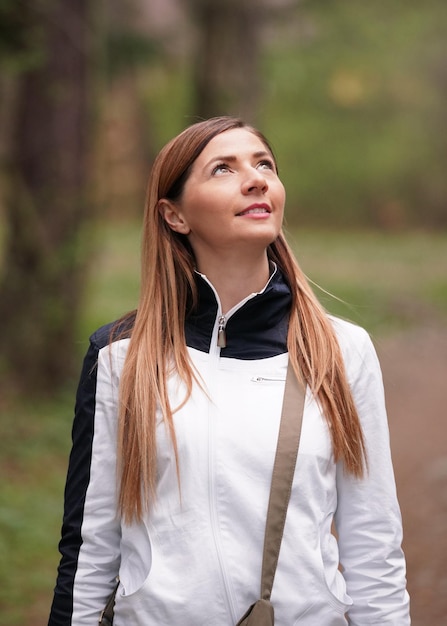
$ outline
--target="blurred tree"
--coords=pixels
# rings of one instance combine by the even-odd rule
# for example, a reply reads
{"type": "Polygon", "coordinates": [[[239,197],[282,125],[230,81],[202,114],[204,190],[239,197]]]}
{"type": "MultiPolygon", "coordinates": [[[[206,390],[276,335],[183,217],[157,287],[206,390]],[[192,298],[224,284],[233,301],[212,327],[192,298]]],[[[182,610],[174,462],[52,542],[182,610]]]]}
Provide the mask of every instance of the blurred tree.
{"type": "Polygon", "coordinates": [[[207,0],[185,0],[190,5],[197,32],[195,57],[193,61],[195,100],[194,110],[197,115],[204,118],[221,114],[231,114],[238,115],[252,122],[256,121],[259,106],[260,92],[260,67],[261,33],[266,13],[264,3],[257,0],[228,0],[224,2],[211,2],[207,0]]]}
{"type": "Polygon", "coordinates": [[[12,381],[19,390],[50,390],[65,382],[72,372],[74,334],[84,277],[84,260],[82,250],[84,223],[92,212],[89,194],[89,158],[91,154],[94,85],[91,81],[95,43],[91,31],[94,1],[90,0],[23,0],[17,4],[5,1],[6,13],[17,29],[10,39],[20,52],[26,43],[29,48],[27,60],[19,69],[10,154],[10,185],[5,201],[6,240],[0,288],[0,346],[2,377],[12,381]]]}

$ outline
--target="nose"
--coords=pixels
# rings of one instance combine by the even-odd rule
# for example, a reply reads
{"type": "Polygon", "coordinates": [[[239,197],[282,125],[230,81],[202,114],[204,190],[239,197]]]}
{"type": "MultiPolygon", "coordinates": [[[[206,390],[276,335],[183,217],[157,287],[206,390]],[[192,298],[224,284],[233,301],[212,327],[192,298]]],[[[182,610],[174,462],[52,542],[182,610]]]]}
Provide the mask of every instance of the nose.
{"type": "Polygon", "coordinates": [[[255,192],[260,192],[264,193],[268,190],[268,185],[267,181],[262,172],[255,168],[250,168],[250,170],[248,171],[242,184],[242,190],[244,194],[249,194],[255,192]]]}

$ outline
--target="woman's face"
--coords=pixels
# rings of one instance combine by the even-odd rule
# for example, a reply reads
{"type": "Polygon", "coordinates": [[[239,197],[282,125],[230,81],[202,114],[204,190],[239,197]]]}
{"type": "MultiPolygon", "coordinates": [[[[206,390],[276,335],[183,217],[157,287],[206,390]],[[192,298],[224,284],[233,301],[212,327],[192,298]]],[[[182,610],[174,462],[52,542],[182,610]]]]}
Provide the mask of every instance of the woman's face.
{"type": "Polygon", "coordinates": [[[199,269],[204,261],[211,255],[233,254],[238,249],[246,251],[264,249],[277,238],[282,225],[285,197],[285,190],[277,174],[273,157],[264,144],[256,135],[242,128],[225,131],[213,138],[194,162],[179,202],[162,201],[160,208],[164,217],[173,230],[187,235],[196,257],[199,269]]]}

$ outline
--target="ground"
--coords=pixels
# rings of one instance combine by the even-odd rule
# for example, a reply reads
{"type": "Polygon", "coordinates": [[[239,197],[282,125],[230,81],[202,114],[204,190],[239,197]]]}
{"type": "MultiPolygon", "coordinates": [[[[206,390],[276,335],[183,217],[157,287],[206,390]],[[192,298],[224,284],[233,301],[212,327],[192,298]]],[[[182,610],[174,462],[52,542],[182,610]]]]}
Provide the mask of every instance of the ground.
{"type": "Polygon", "coordinates": [[[447,404],[446,400],[447,380],[447,329],[432,327],[410,331],[376,341],[376,347],[381,361],[385,384],[393,455],[396,478],[404,525],[404,546],[408,567],[408,586],[412,603],[412,626],[447,626],[447,404]]]}

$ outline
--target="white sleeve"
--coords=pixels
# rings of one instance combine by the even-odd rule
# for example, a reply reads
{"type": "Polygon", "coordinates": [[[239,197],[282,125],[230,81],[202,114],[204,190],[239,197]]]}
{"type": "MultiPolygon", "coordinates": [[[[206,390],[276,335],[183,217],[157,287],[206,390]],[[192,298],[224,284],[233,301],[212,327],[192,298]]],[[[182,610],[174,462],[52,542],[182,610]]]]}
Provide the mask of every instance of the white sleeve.
{"type": "Polygon", "coordinates": [[[410,622],[408,594],[406,590],[406,566],[401,546],[402,540],[402,523],[397,497],[391,457],[389,435],[381,370],[375,350],[369,337],[363,329],[355,328],[355,342],[344,353],[348,377],[360,418],[366,445],[368,466],[364,479],[356,479],[346,473],[339,462],[337,469],[337,485],[338,503],[335,521],[339,544],[341,566],[353,604],[348,613],[350,624],[354,626],[378,625],[408,626],[410,622]]]}

